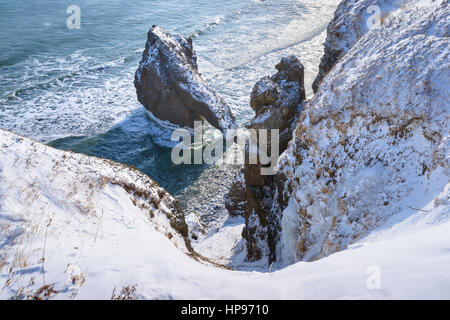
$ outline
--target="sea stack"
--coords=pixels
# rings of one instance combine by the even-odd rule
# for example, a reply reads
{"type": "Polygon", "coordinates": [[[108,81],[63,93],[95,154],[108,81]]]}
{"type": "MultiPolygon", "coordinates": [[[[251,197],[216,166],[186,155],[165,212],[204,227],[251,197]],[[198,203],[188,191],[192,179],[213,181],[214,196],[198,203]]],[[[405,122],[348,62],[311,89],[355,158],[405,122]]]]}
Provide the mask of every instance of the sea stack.
{"type": "Polygon", "coordinates": [[[230,108],[225,102],[202,78],[198,71],[197,58],[193,48],[192,39],[187,39],[180,35],[171,35],[164,31],[161,27],[154,25],[148,33],[148,37],[142,59],[136,72],[134,84],[136,88],[138,100],[158,119],[165,120],[177,125],[194,128],[194,121],[200,121],[205,119],[213,126],[222,131],[236,127],[235,120],[230,108]]]}

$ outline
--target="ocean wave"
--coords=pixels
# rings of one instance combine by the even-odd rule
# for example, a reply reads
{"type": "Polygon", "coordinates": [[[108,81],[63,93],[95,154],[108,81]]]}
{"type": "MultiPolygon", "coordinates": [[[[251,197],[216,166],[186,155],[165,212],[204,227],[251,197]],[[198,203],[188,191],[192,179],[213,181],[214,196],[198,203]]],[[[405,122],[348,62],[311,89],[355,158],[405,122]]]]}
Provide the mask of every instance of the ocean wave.
{"type": "Polygon", "coordinates": [[[230,70],[242,67],[255,60],[272,52],[281,51],[317,36],[325,30],[333,13],[334,8],[327,5],[322,7],[312,0],[307,0],[300,2],[289,0],[264,1],[262,7],[260,3],[252,4],[250,12],[240,11],[237,19],[231,19],[230,15],[221,19],[220,23],[214,26],[214,32],[209,32],[202,37],[196,40],[195,45],[198,54],[218,69],[225,69],[230,70]]]}
{"type": "Polygon", "coordinates": [[[250,13],[254,8],[259,6],[263,4],[266,0],[252,0],[250,3],[240,10],[236,10],[228,14],[215,17],[214,21],[206,23],[199,29],[190,34],[190,37],[196,38],[208,32],[216,27],[221,24],[228,23],[232,22],[239,19],[242,15],[250,13]]]}
{"type": "MultiPolygon", "coordinates": [[[[9,102],[31,91],[49,89],[55,87],[64,85],[66,81],[74,78],[98,74],[120,66],[132,60],[131,59],[121,58],[90,66],[86,66],[79,62],[74,62],[68,59],[58,58],[55,61],[60,63],[55,65],[50,65],[47,63],[41,63],[35,57],[34,59],[35,77],[25,73],[22,76],[21,83],[32,83],[15,89],[7,93],[0,97],[0,101],[9,102]],[[67,73],[60,74],[43,80],[47,75],[59,72],[65,69],[67,73]],[[31,78],[37,78],[34,82],[31,78]]],[[[87,56],[83,62],[90,61],[94,58],[88,57],[87,56]]],[[[11,78],[16,76],[14,75],[10,75],[11,78]]]]}
{"type": "Polygon", "coordinates": [[[242,68],[242,67],[247,65],[255,60],[259,59],[265,56],[276,52],[283,51],[296,46],[302,43],[309,41],[318,36],[325,30],[326,30],[327,24],[323,24],[313,29],[307,36],[302,38],[301,40],[284,43],[278,46],[274,46],[274,47],[267,50],[263,50],[259,53],[252,56],[243,61],[240,61],[238,64],[227,67],[223,69],[227,71],[232,71],[236,69],[242,68]]]}

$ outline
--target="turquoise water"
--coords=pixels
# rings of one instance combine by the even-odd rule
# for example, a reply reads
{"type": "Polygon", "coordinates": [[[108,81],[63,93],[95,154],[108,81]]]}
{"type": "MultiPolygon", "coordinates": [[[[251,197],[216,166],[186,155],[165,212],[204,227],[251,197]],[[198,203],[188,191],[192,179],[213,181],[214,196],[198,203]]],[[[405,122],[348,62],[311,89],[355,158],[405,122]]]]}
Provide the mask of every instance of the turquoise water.
{"type": "MultiPolygon", "coordinates": [[[[170,31],[193,37],[195,49],[199,58],[199,67],[203,77],[227,100],[241,125],[253,117],[253,113],[249,105],[249,94],[256,79],[274,72],[273,66],[288,50],[305,41],[309,41],[324,31],[338,1],[294,0],[181,0],[120,1],[116,0],[56,0],[38,1],[28,0],[12,1],[0,0],[0,127],[49,144],[55,147],[110,159],[135,166],[157,181],[170,192],[178,195],[201,176],[206,166],[174,166],[170,160],[170,149],[161,147],[159,141],[171,133],[149,117],[137,101],[133,81],[134,72],[142,55],[148,29],[155,23],[170,31]],[[66,7],[77,4],[81,10],[81,30],[68,30],[66,7]]],[[[308,52],[298,52],[298,56],[308,56],[308,52]]]]}

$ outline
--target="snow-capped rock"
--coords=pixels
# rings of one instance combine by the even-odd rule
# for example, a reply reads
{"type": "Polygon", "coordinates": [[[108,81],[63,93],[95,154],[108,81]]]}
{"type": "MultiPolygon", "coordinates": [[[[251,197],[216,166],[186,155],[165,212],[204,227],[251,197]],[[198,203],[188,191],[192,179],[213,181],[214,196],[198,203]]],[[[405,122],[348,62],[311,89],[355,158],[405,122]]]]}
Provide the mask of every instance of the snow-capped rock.
{"type": "Polygon", "coordinates": [[[2,297],[35,297],[37,291],[51,284],[58,279],[67,277],[67,285],[60,284],[52,289],[59,292],[65,290],[65,295],[74,294],[86,280],[86,270],[89,266],[89,257],[96,255],[110,255],[110,259],[119,259],[130,246],[144,254],[153,245],[158,246],[154,239],[164,237],[185,254],[194,255],[188,236],[188,229],[177,201],[156,183],[136,169],[107,160],[57,150],[0,129],[0,283],[2,297]]]}
{"type": "MultiPolygon", "coordinates": [[[[391,11],[381,25],[369,31],[353,46],[324,79],[316,96],[306,105],[287,151],[280,157],[276,200],[271,213],[278,220],[277,259],[281,266],[301,260],[314,260],[344,249],[390,219],[402,219],[400,212],[410,211],[420,216],[425,205],[442,193],[449,180],[449,85],[449,38],[448,29],[450,10],[447,1],[418,1],[402,1],[399,9],[391,11]]],[[[444,201],[445,211],[449,212],[448,202],[444,201]]]]}
{"type": "Polygon", "coordinates": [[[280,129],[280,146],[281,152],[285,150],[288,142],[292,136],[291,124],[295,122],[299,107],[306,97],[304,85],[304,68],[300,61],[294,56],[282,58],[280,63],[276,64],[277,73],[271,76],[264,77],[256,83],[251,93],[251,97],[250,106],[254,109],[256,114],[254,118],[247,127],[255,130],[262,129],[280,129]]]}
{"type": "Polygon", "coordinates": [[[136,72],[134,84],[136,88],[138,100],[159,119],[168,121],[174,124],[194,128],[194,122],[204,118],[212,125],[221,130],[235,128],[235,119],[229,107],[221,97],[203,80],[198,72],[197,58],[193,48],[192,39],[186,39],[180,35],[171,36],[158,26],[153,26],[148,33],[148,37],[142,59],[136,72]]]}
{"type": "Polygon", "coordinates": [[[343,56],[352,48],[354,44],[368,32],[372,28],[384,23],[385,20],[392,11],[403,5],[407,5],[407,1],[403,0],[343,0],[337,8],[333,19],[330,23],[327,29],[327,38],[324,47],[324,55],[321,59],[318,74],[315,79],[312,86],[314,92],[317,92],[320,85],[323,79],[343,56]]]}

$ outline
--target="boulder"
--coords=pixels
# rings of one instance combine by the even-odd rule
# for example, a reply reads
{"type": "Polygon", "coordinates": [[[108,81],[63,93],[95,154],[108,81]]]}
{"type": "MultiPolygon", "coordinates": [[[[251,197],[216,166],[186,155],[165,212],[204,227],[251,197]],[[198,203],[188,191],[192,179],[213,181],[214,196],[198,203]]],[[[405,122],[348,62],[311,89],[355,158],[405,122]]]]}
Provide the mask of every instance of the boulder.
{"type": "Polygon", "coordinates": [[[171,36],[160,27],[154,25],[148,33],[148,37],[142,59],[136,72],[134,84],[136,88],[137,97],[147,110],[151,111],[156,118],[166,120],[174,124],[193,128],[194,122],[205,119],[213,126],[222,131],[228,129],[235,128],[235,119],[230,109],[223,99],[204,81],[198,71],[197,60],[191,39],[186,39],[180,35],[171,36]]]}

